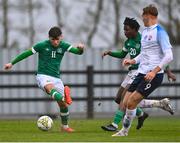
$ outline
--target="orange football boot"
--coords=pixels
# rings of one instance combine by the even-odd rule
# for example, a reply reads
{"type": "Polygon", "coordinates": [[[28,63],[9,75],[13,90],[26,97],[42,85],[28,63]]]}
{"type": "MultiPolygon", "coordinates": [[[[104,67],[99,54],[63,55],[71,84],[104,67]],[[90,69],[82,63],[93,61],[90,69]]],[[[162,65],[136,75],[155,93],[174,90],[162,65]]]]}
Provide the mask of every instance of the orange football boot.
{"type": "Polygon", "coordinates": [[[65,128],[61,127],[61,131],[64,132],[71,133],[75,131],[74,129],[70,128],[71,127],[65,128]]]}
{"type": "Polygon", "coordinates": [[[65,86],[64,89],[65,98],[65,102],[69,105],[73,104],[72,103],[72,99],[70,95],[70,87],[69,86],[65,86]]]}

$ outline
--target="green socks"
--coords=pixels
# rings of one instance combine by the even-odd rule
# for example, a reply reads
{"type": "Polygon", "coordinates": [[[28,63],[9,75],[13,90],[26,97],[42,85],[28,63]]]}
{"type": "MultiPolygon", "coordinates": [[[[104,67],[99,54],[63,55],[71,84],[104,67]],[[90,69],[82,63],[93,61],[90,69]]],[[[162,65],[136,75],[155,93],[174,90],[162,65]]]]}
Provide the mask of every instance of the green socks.
{"type": "MultiPolygon", "coordinates": [[[[61,107],[60,110],[60,114],[62,125],[68,125],[69,114],[68,107],[61,107]]],[[[52,89],[50,93],[51,97],[57,101],[63,101],[64,99],[64,98],[61,93],[59,93],[56,89],[52,89]]]]}
{"type": "Polygon", "coordinates": [[[67,106],[66,108],[60,108],[60,113],[62,125],[68,125],[69,113],[67,106]]]}
{"type": "MultiPolygon", "coordinates": [[[[118,125],[123,119],[125,113],[123,113],[125,112],[118,109],[115,114],[113,121],[113,123],[117,125],[118,127],[118,125]]],[[[136,116],[138,117],[143,115],[143,110],[141,108],[137,107],[136,112],[136,116]]]]}
{"type": "Polygon", "coordinates": [[[123,113],[125,112],[118,109],[115,114],[113,122],[114,123],[118,125],[122,120],[124,116],[125,113],[123,113]]]}
{"type": "Polygon", "coordinates": [[[56,89],[52,89],[50,92],[51,97],[57,101],[63,101],[63,97],[61,93],[59,93],[56,89]]]}
{"type": "Polygon", "coordinates": [[[136,116],[139,117],[143,115],[143,110],[141,108],[137,107],[136,112],[136,116]]]}

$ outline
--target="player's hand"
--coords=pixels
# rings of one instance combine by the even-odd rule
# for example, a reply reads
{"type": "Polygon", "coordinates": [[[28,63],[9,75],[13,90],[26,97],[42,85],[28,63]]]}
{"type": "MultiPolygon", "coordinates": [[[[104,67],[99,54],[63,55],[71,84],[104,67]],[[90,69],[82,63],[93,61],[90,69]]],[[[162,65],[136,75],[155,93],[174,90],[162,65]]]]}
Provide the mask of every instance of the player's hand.
{"type": "Polygon", "coordinates": [[[176,77],[175,74],[174,74],[170,71],[168,72],[167,73],[168,81],[176,81],[176,77]]]}
{"type": "Polygon", "coordinates": [[[4,65],[4,69],[6,70],[10,70],[12,67],[13,66],[12,63],[8,63],[4,65]]]}
{"type": "Polygon", "coordinates": [[[128,66],[134,64],[135,64],[135,60],[131,59],[124,59],[122,63],[123,66],[128,66]]]}
{"type": "Polygon", "coordinates": [[[109,50],[102,53],[102,58],[103,60],[104,56],[111,54],[111,50],[110,52],[109,50]]]}
{"type": "Polygon", "coordinates": [[[85,46],[84,45],[83,43],[79,43],[79,45],[78,43],[76,47],[82,51],[83,51],[85,46]]]}
{"type": "Polygon", "coordinates": [[[151,71],[147,73],[144,78],[146,81],[152,81],[156,75],[156,73],[152,71],[151,71]]]}

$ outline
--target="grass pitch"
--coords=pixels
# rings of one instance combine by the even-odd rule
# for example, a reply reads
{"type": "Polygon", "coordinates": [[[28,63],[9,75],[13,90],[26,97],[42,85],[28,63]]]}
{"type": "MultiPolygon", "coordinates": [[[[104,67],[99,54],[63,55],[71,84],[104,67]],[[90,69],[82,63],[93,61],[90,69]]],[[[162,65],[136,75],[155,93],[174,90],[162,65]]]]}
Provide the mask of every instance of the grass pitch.
{"type": "Polygon", "coordinates": [[[0,120],[0,141],[9,142],[13,141],[14,142],[127,142],[125,141],[134,142],[180,142],[180,119],[177,117],[169,116],[167,117],[150,117],[146,120],[143,128],[139,130],[136,130],[135,127],[137,123],[137,120],[134,121],[128,136],[124,137],[110,137],[115,132],[108,132],[103,131],[100,127],[101,125],[105,125],[111,122],[111,119],[78,120],[78,119],[70,121],[70,125],[77,131],[69,134],[67,133],[63,133],[59,131],[59,121],[55,119],[53,129],[49,131],[42,131],[37,128],[36,124],[36,120],[0,120]]]}

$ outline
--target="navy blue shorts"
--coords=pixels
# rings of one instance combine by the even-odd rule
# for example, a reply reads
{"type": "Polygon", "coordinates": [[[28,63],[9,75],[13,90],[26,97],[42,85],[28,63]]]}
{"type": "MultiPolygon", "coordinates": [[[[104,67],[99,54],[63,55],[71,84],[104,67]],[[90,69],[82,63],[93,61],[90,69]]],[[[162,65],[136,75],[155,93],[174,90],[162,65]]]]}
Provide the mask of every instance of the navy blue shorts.
{"type": "Polygon", "coordinates": [[[156,74],[156,75],[152,81],[150,82],[145,81],[144,76],[146,75],[144,74],[139,73],[134,80],[128,89],[129,92],[134,92],[135,90],[141,94],[143,94],[141,95],[145,98],[149,96],[148,95],[152,93],[156,88],[160,86],[163,80],[163,78],[164,74],[162,73],[156,74]]]}

